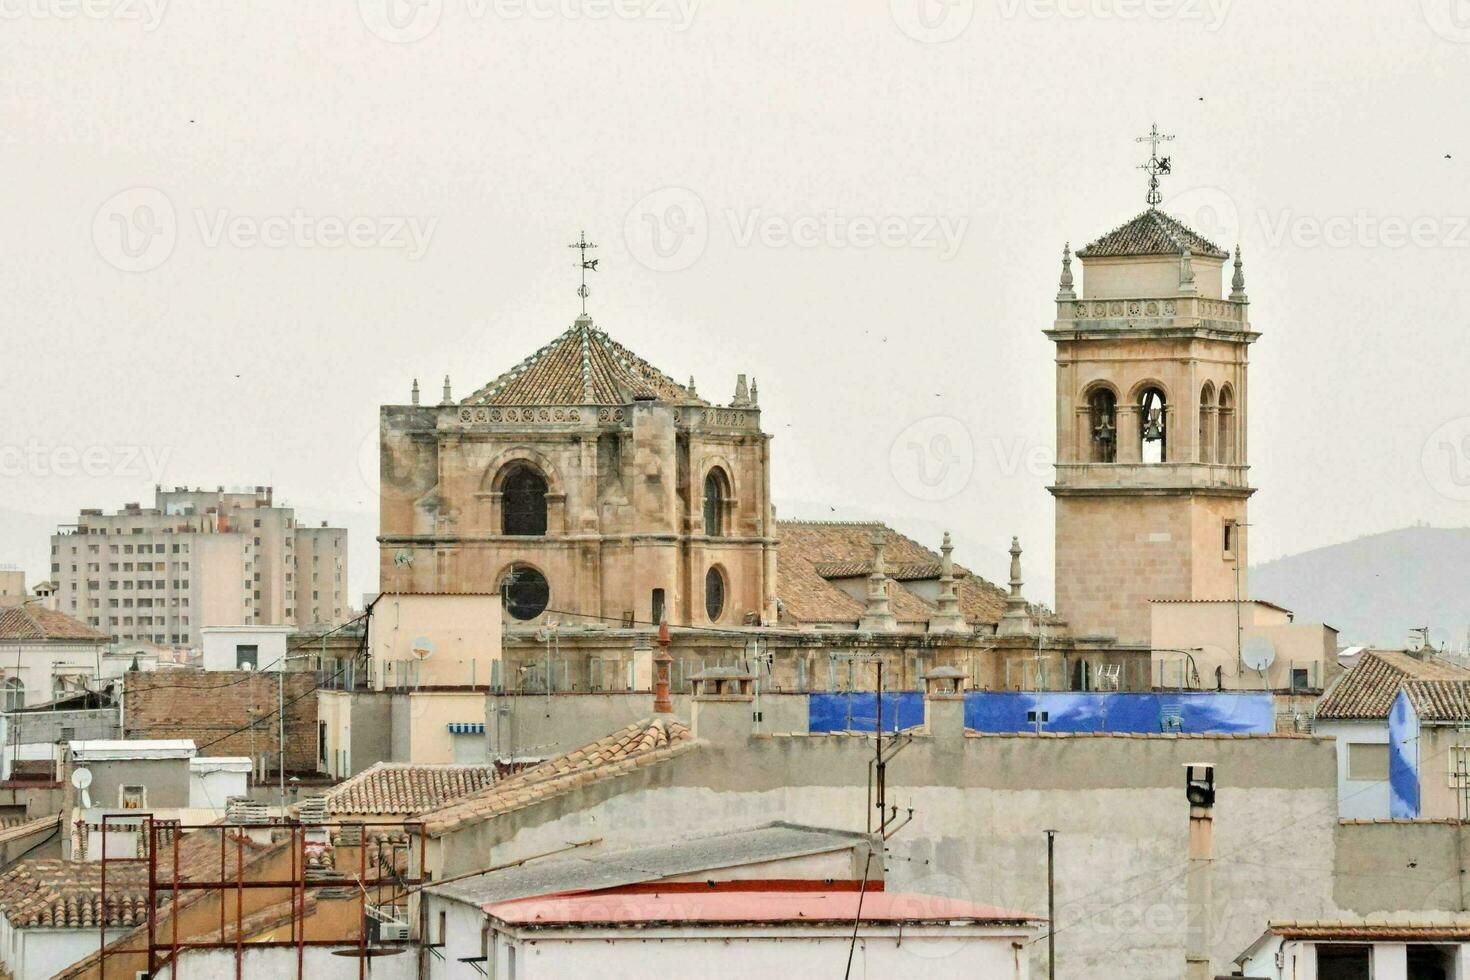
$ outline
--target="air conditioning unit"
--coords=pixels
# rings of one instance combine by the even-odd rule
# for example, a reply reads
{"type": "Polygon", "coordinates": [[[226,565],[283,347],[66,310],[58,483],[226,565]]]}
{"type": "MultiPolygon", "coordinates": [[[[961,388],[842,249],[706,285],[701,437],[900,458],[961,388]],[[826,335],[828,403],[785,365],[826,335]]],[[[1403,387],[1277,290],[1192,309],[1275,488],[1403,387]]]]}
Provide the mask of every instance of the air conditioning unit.
{"type": "Polygon", "coordinates": [[[410,938],[410,928],[407,923],[395,922],[384,922],[379,925],[379,940],[383,942],[407,942],[410,938]]]}

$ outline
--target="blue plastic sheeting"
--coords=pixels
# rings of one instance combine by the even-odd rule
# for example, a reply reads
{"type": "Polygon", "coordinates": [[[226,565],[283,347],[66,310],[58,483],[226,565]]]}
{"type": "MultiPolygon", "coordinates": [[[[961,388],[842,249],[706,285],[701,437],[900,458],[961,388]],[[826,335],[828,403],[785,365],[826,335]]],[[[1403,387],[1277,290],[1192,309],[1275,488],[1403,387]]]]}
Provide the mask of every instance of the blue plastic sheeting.
{"type": "Polygon", "coordinates": [[[1404,691],[1400,690],[1392,706],[1389,717],[1389,765],[1390,817],[1396,819],[1414,819],[1420,816],[1419,746],[1420,724],[1417,714],[1404,691]]]}
{"type": "Polygon", "coordinates": [[[1268,733],[1274,730],[1274,711],[1270,693],[1175,693],[971,692],[966,695],[965,727],[981,732],[998,733],[1038,731],[1036,712],[1042,712],[1039,731],[1069,733],[1107,732],[1126,733],[1178,732],[1200,734],[1231,733],[1268,733]]]}
{"type": "MultiPolygon", "coordinates": [[[[1028,713],[1045,712],[1040,731],[1069,733],[1106,732],[1129,733],[1268,733],[1274,730],[1274,713],[1271,695],[1263,693],[1178,693],[968,692],[965,697],[965,726],[973,730],[994,733],[1036,731],[1037,723],[1028,713]]],[[[875,731],[876,695],[871,692],[809,694],[809,731],[875,731]]],[[[889,732],[923,724],[923,697],[919,692],[885,692],[883,699],[883,730],[889,732]]]]}
{"type": "MultiPolygon", "coordinates": [[[[876,731],[877,700],[875,692],[854,692],[850,693],[814,693],[809,696],[809,732],[846,731],[876,731]]],[[[883,696],[883,730],[887,732],[921,725],[924,719],[923,698],[920,692],[885,692],[883,696]]]]}

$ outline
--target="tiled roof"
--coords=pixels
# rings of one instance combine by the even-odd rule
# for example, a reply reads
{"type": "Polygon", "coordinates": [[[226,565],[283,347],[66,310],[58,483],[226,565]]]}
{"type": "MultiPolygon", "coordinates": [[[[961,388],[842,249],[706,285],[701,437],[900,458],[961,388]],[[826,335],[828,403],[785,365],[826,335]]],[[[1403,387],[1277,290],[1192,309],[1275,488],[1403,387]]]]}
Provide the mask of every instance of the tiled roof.
{"type": "Polygon", "coordinates": [[[11,606],[0,608],[0,640],[8,641],[25,640],[77,640],[106,642],[108,637],[67,614],[47,608],[37,601],[28,601],[11,606]]]}
{"type": "Polygon", "coordinates": [[[381,814],[412,814],[441,807],[457,799],[483,790],[495,782],[495,765],[418,765],[402,763],[380,762],[331,789],[325,796],[328,813],[381,814]]]}
{"type": "Polygon", "coordinates": [[[427,835],[438,837],[467,825],[557,796],[574,788],[632,771],[637,768],[661,762],[695,746],[689,728],[677,720],[647,719],[634,723],[604,738],[517,773],[482,791],[421,815],[427,835]]]}
{"type": "MultiPolygon", "coordinates": [[[[780,521],[778,525],[780,540],[777,593],[783,622],[854,624],[863,616],[864,604],[828,579],[864,576],[872,572],[872,535],[880,530],[884,538],[884,562],[890,578],[889,595],[891,609],[900,622],[923,623],[938,611],[932,603],[902,584],[906,581],[938,578],[940,555],[878,522],[780,521]]],[[[972,623],[996,623],[1004,612],[1006,592],[955,564],[956,592],[962,614],[972,623]]]]}
{"type": "Polygon", "coordinates": [[[1315,940],[1437,941],[1470,939],[1470,917],[1463,913],[1428,911],[1379,914],[1358,917],[1318,920],[1279,920],[1269,922],[1268,932],[1280,935],[1287,939],[1315,940]]]}
{"type": "MultiPolygon", "coordinates": [[[[0,876],[0,909],[13,927],[96,928],[102,923],[101,862],[52,859],[23,860],[0,876]]],[[[148,889],[146,866],[135,863],[118,863],[108,868],[107,926],[136,926],[146,921],[148,889]]]]}
{"type": "Polygon", "coordinates": [[[562,334],[461,402],[466,405],[599,405],[622,406],[639,397],[651,397],[678,404],[707,404],[674,380],[594,326],[590,318],[582,316],[562,334]]]}
{"type": "Polygon", "coordinates": [[[1178,255],[1187,247],[1192,254],[1222,259],[1229,258],[1227,253],[1176,219],[1151,207],[1134,218],[1076,252],[1079,258],[1152,255],[1178,255]]]}
{"type": "Polygon", "coordinates": [[[1408,680],[1403,685],[1420,720],[1426,722],[1470,722],[1470,678],[1456,680],[1436,679],[1408,680]]]}
{"type": "Polygon", "coordinates": [[[1405,681],[1417,679],[1460,680],[1470,681],[1470,670],[1430,656],[1423,658],[1401,651],[1372,650],[1364,652],[1353,667],[1344,674],[1317,704],[1317,718],[1331,720],[1382,719],[1387,717],[1399,690],[1405,681]]]}
{"type": "MultiPolygon", "coordinates": [[[[179,840],[178,859],[178,877],[181,881],[200,883],[219,880],[220,829],[203,829],[184,834],[179,840]]],[[[229,875],[235,872],[235,853],[238,845],[246,881],[254,879],[253,865],[267,857],[287,850],[292,842],[288,836],[269,844],[260,843],[236,832],[228,837],[230,856],[229,875]]],[[[108,945],[108,950],[131,950],[146,942],[147,915],[121,925],[134,925],[131,930],[108,945]]],[[[75,978],[96,976],[100,957],[97,951],[55,974],[52,980],[71,980],[75,978]]],[[[183,910],[215,893],[211,889],[182,890],[178,903],[181,924],[187,927],[190,923],[183,910]]],[[[146,910],[147,865],[118,863],[108,867],[108,903],[111,908],[115,877],[121,869],[134,868],[143,873],[143,906],[146,910]]],[[[174,875],[173,849],[159,847],[157,873],[160,880],[170,880],[174,875]]],[[[155,917],[156,928],[163,929],[171,921],[172,907],[166,900],[160,904],[155,917]]],[[[100,862],[87,862],[94,868],[100,872],[100,862]]],[[[191,938],[181,928],[179,939],[191,938]]],[[[219,936],[217,928],[208,939],[219,936]]],[[[97,887],[100,895],[100,878],[97,887]]]]}

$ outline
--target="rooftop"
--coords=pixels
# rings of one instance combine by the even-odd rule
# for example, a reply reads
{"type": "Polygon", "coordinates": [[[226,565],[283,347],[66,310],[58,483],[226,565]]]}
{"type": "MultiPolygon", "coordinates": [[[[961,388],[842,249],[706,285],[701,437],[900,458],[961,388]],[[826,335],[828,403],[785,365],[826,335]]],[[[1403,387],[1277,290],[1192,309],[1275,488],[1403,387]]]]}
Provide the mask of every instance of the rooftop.
{"type": "Polygon", "coordinates": [[[1421,722],[1434,723],[1459,723],[1470,722],[1470,678],[1462,679],[1433,679],[1411,680],[1404,682],[1403,687],[1421,722]]]}
{"type": "MultiPolygon", "coordinates": [[[[856,624],[864,614],[864,603],[833,583],[835,579],[864,577],[872,573],[874,531],[883,534],[885,570],[889,579],[889,604],[899,622],[924,623],[937,613],[937,606],[905,583],[938,580],[941,556],[880,522],[778,521],[781,545],[777,587],[782,623],[819,623],[856,624]]],[[[956,564],[954,568],[956,593],[962,614],[972,623],[997,623],[1004,611],[1007,592],[956,564]]]]}
{"type": "Polygon", "coordinates": [[[652,890],[635,886],[574,895],[547,896],[486,904],[485,913],[507,924],[538,928],[564,926],[699,924],[775,924],[807,926],[840,925],[851,927],[859,917],[864,924],[1031,925],[1045,921],[1026,913],[939,896],[858,889],[858,882],[833,882],[820,891],[801,887],[805,882],[743,882],[731,889],[701,887],[652,890]]]}
{"type": "Polygon", "coordinates": [[[1082,258],[1158,255],[1178,255],[1186,249],[1192,254],[1224,260],[1230,256],[1223,249],[1203,237],[1178,220],[1155,208],[1150,208],[1077,251],[1077,257],[1082,258]]]}
{"type": "Polygon", "coordinates": [[[565,332],[459,403],[465,405],[518,406],[523,405],[624,406],[639,398],[655,398],[672,403],[703,405],[708,403],[594,326],[591,318],[583,314],[565,332]]]}
{"type": "Polygon", "coordinates": [[[427,835],[438,837],[459,828],[560,795],[574,788],[630,772],[639,767],[660,763],[695,746],[688,726],[676,720],[646,719],[633,723],[604,738],[516,773],[483,790],[421,814],[427,835]]]}
{"type": "MultiPolygon", "coordinates": [[[[22,861],[0,875],[0,910],[13,927],[96,928],[102,924],[101,862],[39,859],[22,861]]],[[[135,926],[146,921],[148,886],[146,865],[120,863],[108,867],[107,926],[135,926]]]]}
{"type": "Polygon", "coordinates": [[[27,601],[0,608],[0,641],[35,640],[75,640],[93,642],[107,642],[108,636],[88,626],[79,620],[59,611],[48,609],[38,601],[27,601]]]}
{"type": "Polygon", "coordinates": [[[197,753],[195,742],[191,739],[129,740],[113,740],[91,739],[70,742],[74,759],[79,762],[142,759],[192,759],[197,753]]]}
{"type": "Polygon", "coordinates": [[[1401,686],[1408,680],[1470,680],[1470,671],[1431,655],[1417,656],[1403,651],[1369,650],[1360,655],[1355,664],[1324,694],[1317,707],[1317,718],[1328,720],[1373,720],[1387,718],[1401,686]]]}
{"type": "Polygon", "coordinates": [[[490,787],[495,780],[495,765],[419,765],[407,763],[380,762],[332,788],[325,796],[327,812],[331,814],[413,814],[436,809],[490,787]]]}
{"type": "Polygon", "coordinates": [[[430,891],[479,906],[535,896],[621,887],[675,877],[869,846],[870,838],[864,834],[776,822],[757,828],[672,841],[649,846],[616,850],[594,850],[532,863],[430,887],[430,891]]]}

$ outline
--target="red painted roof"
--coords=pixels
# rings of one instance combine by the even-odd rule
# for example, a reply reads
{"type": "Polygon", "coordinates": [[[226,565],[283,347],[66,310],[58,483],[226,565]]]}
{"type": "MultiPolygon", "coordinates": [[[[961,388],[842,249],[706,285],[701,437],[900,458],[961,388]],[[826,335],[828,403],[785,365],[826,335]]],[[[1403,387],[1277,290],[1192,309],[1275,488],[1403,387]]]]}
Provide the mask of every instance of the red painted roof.
{"type": "MultiPolygon", "coordinates": [[[[807,924],[852,923],[857,914],[860,894],[844,881],[830,890],[800,890],[794,881],[789,888],[770,889],[689,891],[681,887],[673,890],[621,889],[493,902],[482,907],[486,913],[508,924],[525,926],[654,925],[665,923],[764,923],[807,924]]],[[[1027,913],[931,895],[870,890],[862,897],[862,921],[870,923],[915,923],[939,921],[988,924],[1044,921],[1027,913]]]]}

